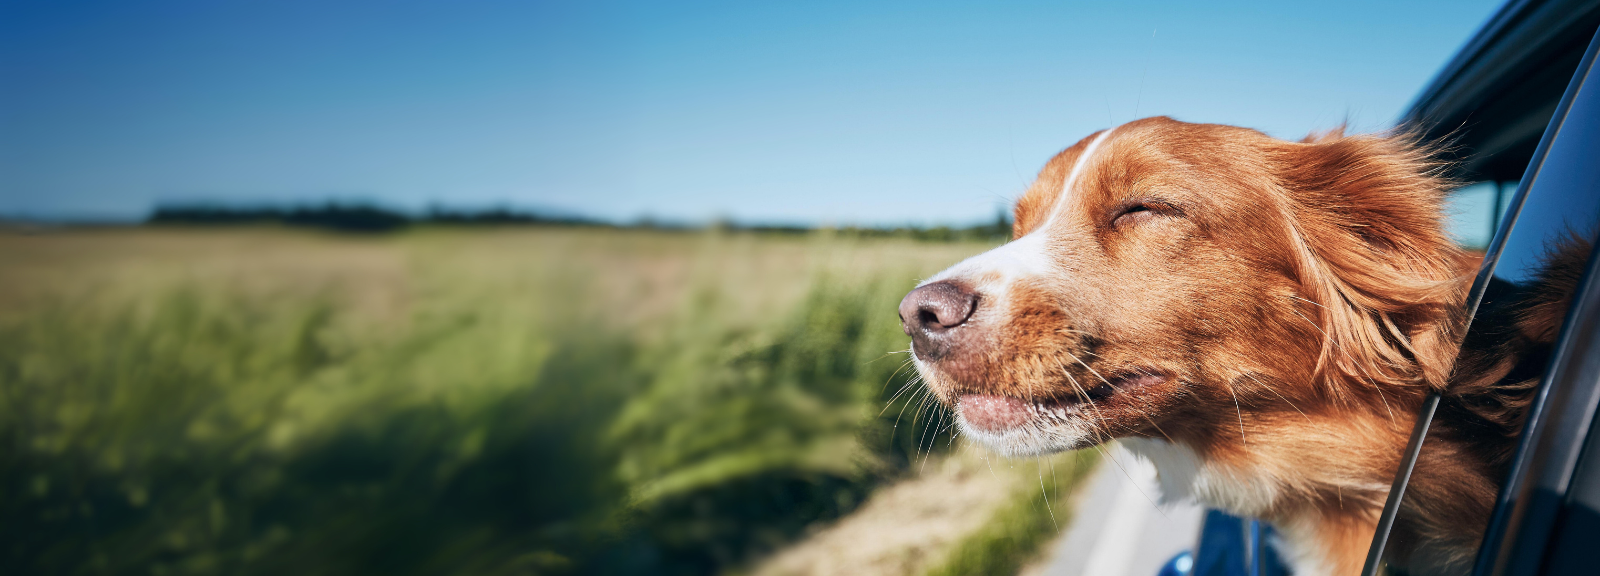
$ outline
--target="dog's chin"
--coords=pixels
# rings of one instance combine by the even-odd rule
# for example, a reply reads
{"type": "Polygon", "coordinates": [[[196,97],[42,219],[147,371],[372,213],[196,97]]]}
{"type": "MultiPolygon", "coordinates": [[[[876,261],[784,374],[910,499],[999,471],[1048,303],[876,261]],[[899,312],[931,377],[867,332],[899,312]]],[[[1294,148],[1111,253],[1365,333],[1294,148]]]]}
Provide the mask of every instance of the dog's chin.
{"type": "Polygon", "coordinates": [[[1033,401],[1001,396],[967,394],[956,398],[955,409],[958,424],[964,437],[973,440],[1002,455],[1010,457],[1028,457],[1087,447],[1096,444],[1099,436],[1084,412],[1086,406],[1081,403],[1065,403],[1053,400],[1033,401]]]}
{"type": "Polygon", "coordinates": [[[976,442],[994,452],[1007,457],[1025,457],[1040,456],[1095,445],[1091,428],[1085,424],[1033,425],[997,431],[979,429],[960,419],[959,424],[963,437],[976,442]]]}

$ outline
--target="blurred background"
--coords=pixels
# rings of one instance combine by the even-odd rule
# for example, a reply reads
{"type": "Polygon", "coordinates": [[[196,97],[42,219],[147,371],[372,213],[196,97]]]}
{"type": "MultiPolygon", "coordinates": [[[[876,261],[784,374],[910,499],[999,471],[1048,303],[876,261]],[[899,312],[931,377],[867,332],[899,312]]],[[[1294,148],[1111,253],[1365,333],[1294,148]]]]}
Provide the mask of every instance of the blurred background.
{"type": "MultiPolygon", "coordinates": [[[[1355,131],[1383,130],[1498,5],[1498,1],[1348,2],[1315,6],[1276,2],[715,3],[593,2],[58,2],[0,0],[0,572],[11,574],[998,574],[1037,569],[1071,512],[1070,495],[1099,456],[1096,452],[1015,462],[964,446],[910,374],[894,305],[919,279],[1008,238],[1008,205],[1050,156],[1096,130],[1148,115],[1249,126],[1284,139],[1345,124],[1355,131]]],[[[1482,246],[1494,212],[1492,187],[1455,196],[1459,238],[1482,246]]]]}

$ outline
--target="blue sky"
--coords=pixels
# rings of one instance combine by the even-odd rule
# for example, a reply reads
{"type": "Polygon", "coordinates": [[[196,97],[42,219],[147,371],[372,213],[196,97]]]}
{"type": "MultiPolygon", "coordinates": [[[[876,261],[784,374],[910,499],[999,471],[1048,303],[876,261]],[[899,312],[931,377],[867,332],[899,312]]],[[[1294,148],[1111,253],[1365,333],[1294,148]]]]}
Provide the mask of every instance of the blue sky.
{"type": "Polygon", "coordinates": [[[189,2],[81,2],[0,0],[0,216],[138,219],[160,201],[291,203],[334,199],[371,201],[408,209],[505,205],[629,220],[645,215],[661,219],[836,224],[962,223],[993,218],[1053,153],[1099,128],[1148,115],[1244,125],[1290,139],[1346,121],[1363,130],[1385,128],[1498,6],[1498,1],[1340,2],[813,2],[788,6],[750,2],[331,2],[216,0],[189,2]]]}

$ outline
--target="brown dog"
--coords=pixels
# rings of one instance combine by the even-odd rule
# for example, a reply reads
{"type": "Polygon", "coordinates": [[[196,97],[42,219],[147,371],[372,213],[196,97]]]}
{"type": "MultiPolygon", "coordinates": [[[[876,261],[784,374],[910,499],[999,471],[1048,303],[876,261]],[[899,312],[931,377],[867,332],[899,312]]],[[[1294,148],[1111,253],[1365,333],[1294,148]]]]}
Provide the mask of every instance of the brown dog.
{"type": "MultiPolygon", "coordinates": [[[[1014,241],[942,271],[909,294],[899,308],[917,366],[933,395],[956,412],[962,434],[1006,455],[1031,455],[1086,447],[1118,438],[1157,465],[1164,494],[1272,522],[1282,534],[1280,550],[1298,576],[1358,574],[1415,414],[1427,391],[1446,390],[1460,340],[1461,306],[1477,262],[1446,238],[1441,207],[1448,186],[1428,150],[1405,137],[1324,135],[1288,143],[1248,129],[1147,118],[1094,134],[1053,157],[1015,207],[1014,241]]],[[[1410,539],[1404,551],[1424,573],[1461,571],[1489,513],[1496,490],[1496,456],[1466,441],[1431,445],[1426,457],[1463,463],[1420,468],[1413,485],[1419,497],[1399,529],[1410,539]]]]}

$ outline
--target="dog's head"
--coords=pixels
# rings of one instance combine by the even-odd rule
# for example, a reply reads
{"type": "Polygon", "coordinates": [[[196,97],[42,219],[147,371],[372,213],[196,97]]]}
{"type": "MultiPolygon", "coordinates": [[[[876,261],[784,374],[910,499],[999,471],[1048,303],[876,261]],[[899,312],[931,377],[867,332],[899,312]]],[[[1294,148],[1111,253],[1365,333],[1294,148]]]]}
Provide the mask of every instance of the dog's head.
{"type": "Polygon", "coordinates": [[[1288,143],[1248,129],[1148,118],[1094,134],[1055,156],[1016,205],[1012,242],[952,266],[908,294],[899,310],[918,368],[932,393],[956,412],[964,433],[1004,453],[1022,455],[1082,447],[1121,436],[1202,437],[1238,427],[1262,413],[1403,405],[1444,380],[1451,356],[1434,343],[1450,339],[1448,318],[1462,259],[1440,228],[1443,187],[1426,152],[1404,137],[1327,135],[1288,143]]]}

